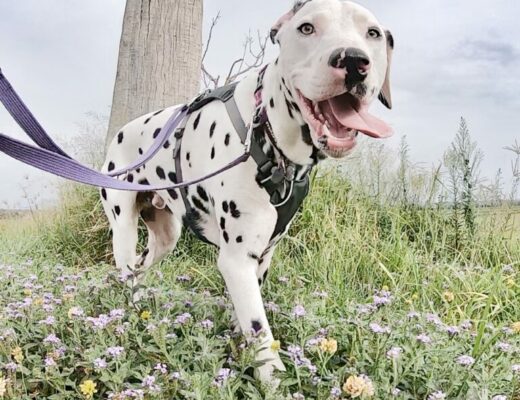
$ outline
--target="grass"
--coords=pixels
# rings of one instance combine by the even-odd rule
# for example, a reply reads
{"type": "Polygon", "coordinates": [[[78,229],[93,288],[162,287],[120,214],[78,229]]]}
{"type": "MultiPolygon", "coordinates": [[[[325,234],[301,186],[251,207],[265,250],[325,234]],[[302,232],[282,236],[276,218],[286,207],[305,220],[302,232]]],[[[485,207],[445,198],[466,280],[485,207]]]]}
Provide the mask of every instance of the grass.
{"type": "Polygon", "coordinates": [[[147,398],[170,399],[350,399],[357,395],[379,399],[490,399],[501,394],[509,399],[520,398],[520,366],[520,306],[520,240],[515,222],[519,210],[509,207],[478,210],[476,235],[456,231],[450,209],[431,206],[384,204],[355,190],[348,181],[331,171],[313,180],[313,188],[300,217],[277,250],[263,293],[274,334],[281,342],[281,354],[288,371],[280,374],[281,384],[278,391],[263,387],[250,376],[255,346],[245,346],[243,339],[229,331],[231,308],[217,270],[215,250],[185,235],[173,255],[147,273],[148,296],[136,308],[128,306],[128,290],[118,281],[111,259],[108,229],[94,190],[69,187],[59,213],[0,222],[0,365],[8,399],[50,398],[55,399],[122,398],[147,398]],[[125,350],[119,357],[108,356],[107,349],[119,345],[125,350]],[[296,316],[293,309],[300,304],[305,310],[305,316],[296,316]]]}

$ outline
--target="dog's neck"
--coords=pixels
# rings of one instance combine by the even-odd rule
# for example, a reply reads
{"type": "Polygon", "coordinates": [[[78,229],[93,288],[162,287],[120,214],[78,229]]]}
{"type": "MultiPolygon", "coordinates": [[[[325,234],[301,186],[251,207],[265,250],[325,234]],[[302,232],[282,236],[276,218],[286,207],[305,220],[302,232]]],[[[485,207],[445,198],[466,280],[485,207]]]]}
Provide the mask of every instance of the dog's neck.
{"type": "Polygon", "coordinates": [[[295,97],[297,95],[284,76],[277,60],[268,65],[263,76],[262,89],[262,103],[266,110],[268,119],[272,130],[272,134],[276,142],[275,144],[288,159],[294,163],[301,165],[314,165],[322,158],[322,154],[318,149],[313,146],[308,125],[304,121],[295,97]]]}

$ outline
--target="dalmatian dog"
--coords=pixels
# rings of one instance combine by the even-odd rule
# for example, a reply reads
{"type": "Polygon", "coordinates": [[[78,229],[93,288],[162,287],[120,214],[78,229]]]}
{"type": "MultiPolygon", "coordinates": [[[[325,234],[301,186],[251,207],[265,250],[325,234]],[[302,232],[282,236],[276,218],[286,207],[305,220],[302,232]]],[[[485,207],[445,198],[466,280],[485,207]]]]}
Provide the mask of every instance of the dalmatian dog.
{"type": "MultiPolygon", "coordinates": [[[[309,169],[325,157],[342,158],[354,148],[359,132],[377,139],[391,136],[391,127],[368,112],[369,105],[378,98],[391,109],[389,72],[393,42],[392,36],[368,10],[353,2],[341,0],[308,0],[296,2],[290,11],[281,17],[271,30],[271,39],[280,46],[279,57],[264,69],[260,99],[271,126],[271,135],[263,141],[266,147],[275,146],[292,162],[309,169]]],[[[101,189],[102,202],[113,233],[113,251],[117,267],[126,275],[137,281],[143,274],[136,274],[159,262],[175,248],[185,225],[219,248],[218,267],[231,297],[238,325],[246,337],[258,337],[262,344],[256,358],[264,363],[256,373],[262,381],[273,382],[273,370],[284,370],[284,365],[271,345],[274,340],[262,301],[261,287],[277,244],[283,233],[272,238],[278,216],[269,195],[256,181],[257,165],[252,158],[214,177],[187,189],[187,196],[191,210],[187,210],[178,189],[146,193],[101,189]],[[143,254],[136,254],[138,220],[140,215],[148,230],[147,246],[143,254]]],[[[243,154],[244,148],[222,101],[212,101],[187,117],[180,155],[183,181],[195,179],[211,173],[243,154]]],[[[171,107],[139,117],[122,128],[111,143],[103,169],[106,173],[129,164],[150,147],[155,137],[176,109],[171,107]]],[[[176,140],[173,135],[158,153],[143,166],[124,177],[127,181],[151,184],[177,183],[174,159],[172,153],[176,140]]],[[[234,95],[243,121],[248,124],[255,112],[259,71],[251,73],[237,84],[234,95]]]]}

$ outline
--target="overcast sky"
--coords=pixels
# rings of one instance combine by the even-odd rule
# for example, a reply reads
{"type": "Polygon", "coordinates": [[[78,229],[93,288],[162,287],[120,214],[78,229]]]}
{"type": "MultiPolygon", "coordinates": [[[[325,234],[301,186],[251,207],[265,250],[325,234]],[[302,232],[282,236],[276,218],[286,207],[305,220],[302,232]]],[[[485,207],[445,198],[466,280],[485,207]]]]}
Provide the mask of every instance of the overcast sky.
{"type": "MultiPolygon", "coordinates": [[[[397,133],[392,142],[397,143],[402,135],[407,135],[414,160],[427,166],[439,160],[456,133],[460,117],[464,116],[468,121],[471,132],[485,154],[483,173],[492,177],[499,167],[509,173],[511,155],[502,148],[520,138],[520,43],[517,29],[520,4],[517,0],[420,0],[361,0],[361,4],[367,6],[393,32],[396,42],[393,70],[393,111],[387,111],[377,105],[373,112],[383,117],[394,126],[397,133]]],[[[34,0],[14,1],[0,0],[0,67],[47,130],[63,140],[70,140],[78,131],[78,124],[87,120],[86,112],[109,114],[125,0],[34,0]]],[[[239,53],[247,30],[267,32],[273,22],[291,6],[292,0],[205,0],[205,30],[212,18],[220,9],[221,15],[207,63],[210,70],[222,74],[239,53]]],[[[0,209],[3,202],[11,206],[24,207],[24,191],[41,194],[54,188],[45,186],[50,178],[0,154],[0,209]]],[[[0,132],[24,138],[6,112],[0,109],[0,132]]],[[[272,59],[278,50],[272,45],[267,55],[272,59]]]]}

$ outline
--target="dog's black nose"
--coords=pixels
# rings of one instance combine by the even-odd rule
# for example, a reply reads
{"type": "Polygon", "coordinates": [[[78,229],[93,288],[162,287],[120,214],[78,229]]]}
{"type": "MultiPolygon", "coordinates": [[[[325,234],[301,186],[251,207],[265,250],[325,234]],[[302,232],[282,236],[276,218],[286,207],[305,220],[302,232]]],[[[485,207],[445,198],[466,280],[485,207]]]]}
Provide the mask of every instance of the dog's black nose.
{"type": "Polygon", "coordinates": [[[356,48],[337,48],[331,55],[329,59],[329,65],[334,68],[347,70],[346,81],[349,86],[364,81],[370,68],[370,60],[368,55],[363,50],[356,48]]]}

